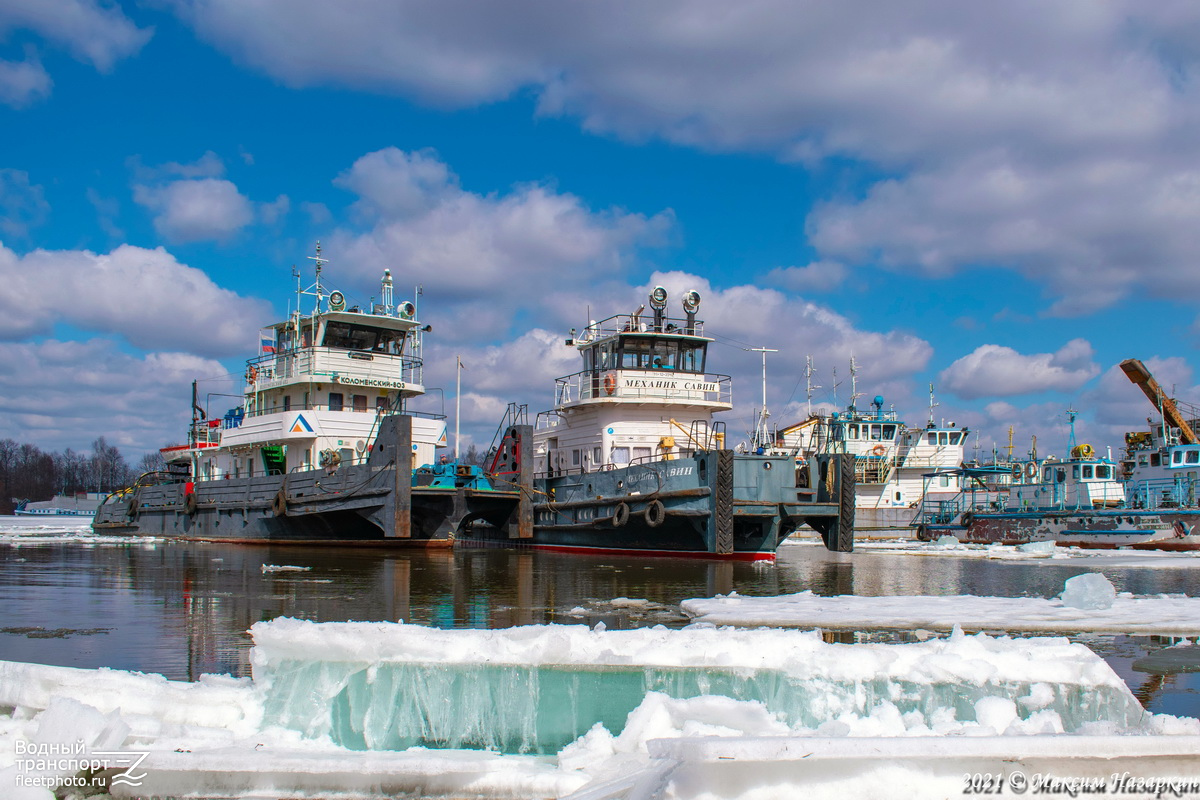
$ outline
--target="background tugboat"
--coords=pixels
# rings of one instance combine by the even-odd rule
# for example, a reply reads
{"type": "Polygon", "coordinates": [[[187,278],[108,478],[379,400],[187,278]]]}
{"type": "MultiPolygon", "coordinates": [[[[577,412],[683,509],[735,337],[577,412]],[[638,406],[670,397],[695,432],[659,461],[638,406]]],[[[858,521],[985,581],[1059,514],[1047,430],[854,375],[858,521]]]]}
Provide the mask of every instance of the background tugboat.
{"type": "MultiPolygon", "coordinates": [[[[532,496],[526,501],[534,523],[532,535],[516,542],[540,548],[585,552],[627,552],[758,560],[772,560],[779,543],[805,522],[819,532],[829,550],[850,551],[853,546],[854,488],[852,455],[824,455],[799,471],[790,455],[738,453],[726,448],[725,428],[712,414],[732,408],[730,376],[706,373],[707,337],[697,316],[700,294],[689,291],[683,298],[684,319],[666,318],[667,291],[657,286],[650,295],[651,316],[643,318],[644,306],[634,313],[595,321],[566,341],[580,352],[584,369],[556,380],[554,408],[538,416],[532,429],[515,413],[494,460],[492,472],[517,476],[533,464],[532,496]]],[[[513,543],[494,528],[468,533],[471,542],[513,543]]]]}
{"type": "MultiPolygon", "coordinates": [[[[1001,500],[980,501],[989,495],[974,489],[967,489],[953,504],[925,505],[917,518],[921,538],[932,540],[943,534],[952,534],[964,542],[1016,544],[1050,540],[1066,546],[1168,550],[1200,550],[1200,509],[1197,505],[1196,481],[1200,468],[1200,444],[1191,426],[1141,362],[1131,358],[1120,365],[1129,378],[1145,392],[1162,416],[1162,422],[1148,434],[1129,434],[1123,481],[1112,458],[1099,456],[1089,444],[1075,444],[1075,411],[1068,410],[1070,423],[1069,458],[1061,461],[1048,459],[1038,466],[1038,482],[1011,487],[1001,500]]],[[[961,469],[964,479],[973,477],[970,467],[961,469]]]]}
{"type": "Polygon", "coordinates": [[[193,387],[193,417],[187,443],[163,449],[168,471],[143,475],[132,488],[110,495],[97,511],[94,527],[97,531],[223,541],[317,542],[376,544],[449,545],[463,523],[478,519],[502,527],[515,520],[518,491],[496,489],[478,467],[454,464],[430,466],[447,436],[444,417],[407,410],[406,401],[423,394],[422,336],[431,329],[417,321],[413,302],[394,303],[390,270],[382,278],[381,301],[368,307],[349,306],[341,291],[326,292],[320,276],[325,262],[317,246],[315,284],[305,291],[297,284],[296,311],[286,320],[263,330],[259,355],[247,361],[243,404],[218,419],[206,419],[193,387]],[[312,312],[304,316],[299,309],[307,296],[312,312]]]}
{"type": "Polygon", "coordinates": [[[935,424],[933,390],[931,385],[928,423],[923,428],[909,427],[893,410],[884,408],[883,396],[875,396],[868,411],[858,408],[857,365],[851,358],[851,403],[843,410],[825,414],[810,413],[804,421],[782,428],[775,433],[775,447],[792,452],[804,460],[811,460],[819,454],[845,453],[853,456],[856,488],[855,528],[861,536],[901,536],[911,534],[915,507],[925,500],[947,500],[956,496],[963,488],[956,473],[944,472],[938,480],[931,483],[923,477],[932,470],[948,470],[962,465],[969,431],[954,424],[935,424]]]}

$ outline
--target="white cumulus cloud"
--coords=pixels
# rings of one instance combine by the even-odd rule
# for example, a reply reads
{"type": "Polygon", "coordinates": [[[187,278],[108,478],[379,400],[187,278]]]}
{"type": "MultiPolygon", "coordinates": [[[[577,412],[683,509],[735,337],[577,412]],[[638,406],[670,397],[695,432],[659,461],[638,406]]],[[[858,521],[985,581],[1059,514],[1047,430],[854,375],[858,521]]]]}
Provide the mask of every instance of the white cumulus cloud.
{"type": "MultiPolygon", "coordinates": [[[[148,29],[140,29],[115,6],[90,0],[6,0],[0,7],[0,39],[6,38],[11,31],[30,31],[44,39],[46,43],[64,48],[77,60],[89,63],[102,72],[110,71],[117,61],[137,53],[153,33],[148,29]]],[[[49,95],[52,81],[41,64],[36,50],[29,48],[22,62],[0,61],[0,102],[19,108],[49,95]]]]}
{"type": "Polygon", "coordinates": [[[98,435],[121,447],[130,461],[169,443],[183,441],[191,414],[190,381],[201,378],[202,391],[228,392],[231,387],[219,362],[178,352],[154,352],[141,356],[130,355],[105,338],[82,341],[49,341],[8,344],[0,349],[0,437],[34,442],[44,449],[86,448],[98,435]]]}
{"type": "MultiPolygon", "coordinates": [[[[205,37],[240,60],[295,86],[336,84],[415,97],[434,105],[471,106],[529,92],[537,98],[539,114],[575,117],[584,128],[640,141],[653,137],[710,150],[763,152],[816,164],[832,156],[880,168],[886,177],[860,194],[830,198],[807,222],[820,261],[874,265],[943,276],[982,267],[1016,270],[1044,287],[1049,315],[1075,315],[1109,306],[1138,288],[1165,299],[1196,290],[1200,277],[1190,258],[1197,250],[1200,138],[1196,138],[1200,5],[1183,3],[1100,2],[1047,4],[1029,0],[976,4],[931,0],[900,4],[693,0],[564,4],[541,0],[482,5],[464,0],[360,3],[352,16],[321,0],[181,0],[173,7],[205,37]]],[[[392,204],[428,196],[417,179],[388,193],[392,204]]],[[[800,268],[774,277],[807,285],[829,275],[800,268]]]]}
{"type": "Polygon", "coordinates": [[[254,209],[248,198],[242,195],[234,183],[223,179],[206,178],[202,179],[174,181],[160,187],[135,186],[134,200],[155,214],[154,219],[155,229],[168,240],[180,242],[212,239],[224,241],[251,223],[254,218],[254,209]]]}
{"type": "Polygon", "coordinates": [[[520,184],[506,194],[479,194],[462,190],[455,175],[430,152],[409,153],[390,148],[361,157],[336,183],[358,194],[357,211],[372,226],[365,232],[343,228],[330,237],[328,251],[337,268],[358,279],[375,279],[388,267],[406,284],[422,284],[431,296],[459,301],[472,300],[490,307],[504,307],[506,302],[528,302],[532,296],[547,304],[554,294],[618,278],[639,247],[657,245],[671,229],[674,219],[669,210],[648,216],[617,209],[591,211],[579,197],[539,184],[520,184]]]}
{"type": "Polygon", "coordinates": [[[1054,353],[1024,355],[1009,347],[990,344],[980,346],[971,353],[955,361],[938,375],[939,386],[965,399],[989,397],[1008,397],[1050,390],[1073,391],[1098,374],[1100,370],[1093,360],[1093,349],[1085,339],[1073,339],[1054,353]]]}
{"type": "Polygon", "coordinates": [[[121,336],[135,346],[152,352],[168,348],[215,357],[239,354],[252,345],[258,325],[271,314],[269,305],[217,286],[204,272],[180,263],[163,248],[150,250],[125,244],[106,254],[78,251],[37,250],[22,256],[0,245],[0,278],[7,290],[0,296],[0,339],[15,340],[51,333],[55,324],[62,321],[84,330],[121,336]]]}

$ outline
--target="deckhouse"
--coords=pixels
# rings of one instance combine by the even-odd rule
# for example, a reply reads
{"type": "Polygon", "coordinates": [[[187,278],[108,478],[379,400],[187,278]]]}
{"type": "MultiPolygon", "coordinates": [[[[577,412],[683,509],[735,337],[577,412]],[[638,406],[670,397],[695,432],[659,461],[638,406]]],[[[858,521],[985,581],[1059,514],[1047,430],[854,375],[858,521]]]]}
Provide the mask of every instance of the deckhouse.
{"type": "MultiPolygon", "coordinates": [[[[394,303],[393,279],[387,269],[382,277],[379,302],[351,306],[340,290],[327,291],[321,281],[323,260],[317,247],[315,284],[304,291],[297,282],[296,308],[286,320],[262,329],[257,355],[246,362],[242,404],[218,418],[209,418],[196,399],[189,443],[162,450],[169,463],[188,466],[196,480],[212,480],[277,474],[363,462],[384,415],[404,411],[405,400],[424,394],[421,351],[422,334],[430,329],[417,321],[417,307],[411,302],[394,303]],[[310,312],[301,313],[307,297],[310,312]]],[[[432,463],[437,445],[445,445],[445,422],[430,415],[413,415],[413,451],[415,464],[432,463]]]]}
{"type": "Polygon", "coordinates": [[[667,291],[657,286],[650,295],[651,314],[643,317],[644,305],[635,312],[591,322],[580,334],[573,330],[566,344],[577,348],[582,361],[581,371],[556,379],[554,409],[538,416],[534,434],[534,452],[538,471],[552,475],[611,469],[637,463],[689,457],[696,450],[724,443],[724,429],[712,423],[712,414],[732,408],[730,376],[706,373],[707,345],[713,340],[703,335],[703,322],[696,319],[701,297],[694,290],[683,295],[683,318],[667,318],[667,291]]]}

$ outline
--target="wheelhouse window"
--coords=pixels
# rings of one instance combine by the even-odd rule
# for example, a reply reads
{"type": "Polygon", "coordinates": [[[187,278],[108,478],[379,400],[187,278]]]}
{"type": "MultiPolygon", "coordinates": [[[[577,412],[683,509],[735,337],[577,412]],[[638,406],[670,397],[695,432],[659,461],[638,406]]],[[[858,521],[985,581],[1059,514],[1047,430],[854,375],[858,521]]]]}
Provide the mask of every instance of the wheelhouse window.
{"type": "Polygon", "coordinates": [[[1186,454],[1186,464],[1195,464],[1200,463],[1200,451],[1194,450],[1189,450],[1186,454]]]}
{"type": "Polygon", "coordinates": [[[1183,452],[1178,450],[1173,452],[1172,457],[1172,464],[1182,464],[1183,452]]]}
{"type": "Polygon", "coordinates": [[[883,438],[886,440],[892,440],[895,438],[896,426],[892,425],[884,425],[883,428],[883,438]]]}
{"type": "Polygon", "coordinates": [[[403,351],[404,332],[369,327],[338,321],[330,321],[326,324],[322,342],[322,346],[340,349],[381,352],[388,354],[399,354],[403,351]]]}
{"type": "Polygon", "coordinates": [[[958,445],[962,437],[961,433],[956,432],[949,435],[949,443],[952,445],[958,445]]]}
{"type": "MultiPolygon", "coordinates": [[[[705,354],[705,343],[680,342],[675,340],[644,337],[627,336],[620,339],[618,351],[612,365],[626,369],[682,371],[700,373],[704,372],[705,354]]],[[[599,355],[600,369],[605,369],[605,353],[602,346],[599,355]]]]}
{"type": "Polygon", "coordinates": [[[1104,479],[1106,480],[1111,478],[1111,467],[1103,465],[1098,465],[1095,469],[1095,474],[1097,479],[1104,479]]]}
{"type": "Polygon", "coordinates": [[[1083,473],[1082,477],[1086,480],[1093,478],[1093,465],[1083,465],[1083,473]]]}

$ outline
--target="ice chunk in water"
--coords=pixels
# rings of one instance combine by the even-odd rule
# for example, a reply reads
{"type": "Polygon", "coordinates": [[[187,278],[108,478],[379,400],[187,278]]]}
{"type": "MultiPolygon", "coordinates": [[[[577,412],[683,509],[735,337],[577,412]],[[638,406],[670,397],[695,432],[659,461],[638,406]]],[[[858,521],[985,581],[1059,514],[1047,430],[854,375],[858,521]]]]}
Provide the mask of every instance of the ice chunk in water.
{"type": "Polygon", "coordinates": [[[953,549],[960,546],[960,542],[955,536],[948,534],[944,534],[937,539],[934,543],[935,545],[949,549],[953,549]]]}
{"type": "Polygon", "coordinates": [[[1060,595],[1063,605],[1083,609],[1107,609],[1112,607],[1116,597],[1116,589],[1101,573],[1089,573],[1070,578],[1065,582],[1063,591],[1060,595]]]}
{"type": "Polygon", "coordinates": [[[1051,554],[1055,552],[1057,545],[1054,540],[1039,541],[1031,542],[1018,545],[1016,548],[1019,552],[1033,554],[1051,554]]]}
{"type": "Polygon", "coordinates": [[[618,736],[632,713],[653,692],[678,701],[707,696],[760,704],[763,712],[791,728],[815,730],[833,721],[871,717],[884,707],[893,717],[965,723],[1011,726],[1037,714],[1054,715],[1068,732],[1099,721],[1125,731],[1142,727],[1147,716],[1120,678],[1087,648],[1058,639],[1021,640],[961,635],[912,644],[828,644],[815,632],[706,628],[605,631],[579,626],[532,626],[499,630],[440,630],[400,624],[309,622],[283,619],[254,625],[253,677],[263,699],[264,722],[357,750],[398,750],[414,746],[481,749],[512,753],[554,753],[600,724],[618,736]],[[1017,699],[1037,696],[1037,703],[1016,703],[1017,699]]]}

